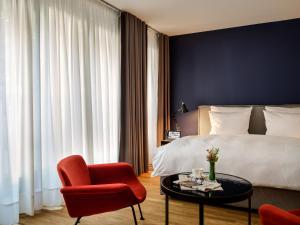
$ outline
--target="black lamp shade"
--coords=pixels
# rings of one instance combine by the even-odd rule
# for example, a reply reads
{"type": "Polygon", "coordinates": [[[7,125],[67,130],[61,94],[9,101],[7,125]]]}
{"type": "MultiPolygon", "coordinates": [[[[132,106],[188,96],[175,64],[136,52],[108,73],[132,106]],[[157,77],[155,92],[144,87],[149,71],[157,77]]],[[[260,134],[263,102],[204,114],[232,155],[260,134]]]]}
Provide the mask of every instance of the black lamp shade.
{"type": "Polygon", "coordinates": [[[182,102],[180,106],[177,110],[178,113],[185,113],[189,111],[186,106],[184,102],[182,102]]]}

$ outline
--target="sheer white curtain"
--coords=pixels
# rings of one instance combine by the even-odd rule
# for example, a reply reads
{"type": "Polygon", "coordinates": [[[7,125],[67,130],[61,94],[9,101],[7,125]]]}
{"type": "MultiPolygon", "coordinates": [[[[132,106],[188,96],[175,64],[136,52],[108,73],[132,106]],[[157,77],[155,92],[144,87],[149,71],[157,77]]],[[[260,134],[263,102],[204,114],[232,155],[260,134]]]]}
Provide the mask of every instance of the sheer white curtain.
{"type": "Polygon", "coordinates": [[[147,61],[148,59],[147,66],[147,92],[148,118],[148,134],[149,156],[149,162],[152,162],[152,159],[156,152],[157,146],[157,110],[158,94],[158,60],[159,54],[158,37],[158,33],[148,27],[148,32],[147,61]]]}
{"type": "Polygon", "coordinates": [[[18,222],[18,213],[33,215],[35,210],[45,207],[52,207],[61,205],[61,198],[59,192],[60,183],[57,175],[56,164],[61,157],[71,154],[82,154],[88,162],[115,162],[118,158],[119,137],[120,85],[120,40],[119,17],[118,13],[94,0],[5,0],[0,2],[0,30],[1,34],[0,39],[0,169],[0,224],[8,225],[18,222]]]}
{"type": "Polygon", "coordinates": [[[34,161],[35,151],[39,150],[34,145],[34,125],[38,119],[33,116],[35,108],[33,100],[34,95],[33,88],[34,78],[37,72],[37,61],[38,55],[36,55],[39,44],[37,40],[38,34],[36,7],[35,2],[30,0],[11,0],[9,1],[1,1],[0,9],[1,11],[1,59],[0,63],[1,91],[0,103],[1,107],[1,121],[0,125],[1,135],[0,163],[1,167],[0,176],[0,224],[12,224],[18,221],[18,216],[19,212],[23,212],[32,215],[34,204],[34,175],[35,167],[34,161]]]}

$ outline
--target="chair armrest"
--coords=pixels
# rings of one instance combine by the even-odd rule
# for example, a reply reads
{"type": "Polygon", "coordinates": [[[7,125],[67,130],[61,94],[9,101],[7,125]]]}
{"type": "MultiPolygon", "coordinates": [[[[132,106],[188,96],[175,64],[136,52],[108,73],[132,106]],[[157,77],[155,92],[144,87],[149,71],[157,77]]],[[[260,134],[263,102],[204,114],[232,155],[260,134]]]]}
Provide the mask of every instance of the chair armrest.
{"type": "Polygon", "coordinates": [[[116,182],[121,183],[126,183],[131,180],[132,181],[138,181],[138,180],[131,165],[127,163],[121,162],[122,163],[118,163],[98,164],[88,165],[88,167],[92,184],[107,183],[112,183],[116,182]]]}
{"type": "Polygon", "coordinates": [[[114,184],[107,184],[91,185],[71,186],[66,186],[62,188],[60,190],[63,195],[103,195],[120,193],[121,192],[130,190],[129,186],[125,184],[120,183],[116,183],[114,184]]]}
{"type": "Polygon", "coordinates": [[[264,225],[271,225],[276,224],[287,225],[300,225],[300,218],[297,216],[289,212],[276,207],[268,204],[265,204],[260,207],[259,211],[261,223],[264,225]]]}
{"type": "Polygon", "coordinates": [[[293,214],[299,217],[300,219],[300,209],[296,209],[298,210],[290,210],[289,213],[293,214]]]}

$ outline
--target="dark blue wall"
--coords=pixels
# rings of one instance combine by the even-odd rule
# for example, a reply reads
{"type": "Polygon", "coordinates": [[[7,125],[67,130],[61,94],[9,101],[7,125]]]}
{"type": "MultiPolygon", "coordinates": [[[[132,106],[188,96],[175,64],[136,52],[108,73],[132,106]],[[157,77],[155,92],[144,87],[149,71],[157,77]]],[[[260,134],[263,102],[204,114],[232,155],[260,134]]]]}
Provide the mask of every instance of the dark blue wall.
{"type": "Polygon", "coordinates": [[[196,109],[197,105],[210,104],[279,104],[300,103],[300,19],[292,20],[213,31],[170,37],[171,83],[171,106],[173,112],[180,101],[184,101],[190,110],[196,109]]]}

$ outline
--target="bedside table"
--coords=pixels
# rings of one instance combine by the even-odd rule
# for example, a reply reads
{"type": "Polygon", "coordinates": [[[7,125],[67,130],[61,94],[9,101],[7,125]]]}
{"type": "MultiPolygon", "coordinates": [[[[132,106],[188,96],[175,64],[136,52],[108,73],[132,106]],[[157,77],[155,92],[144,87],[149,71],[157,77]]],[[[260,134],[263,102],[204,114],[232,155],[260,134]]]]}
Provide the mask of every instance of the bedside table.
{"type": "Polygon", "coordinates": [[[165,145],[173,141],[173,139],[165,139],[161,141],[161,146],[164,145],[165,145]]]}

